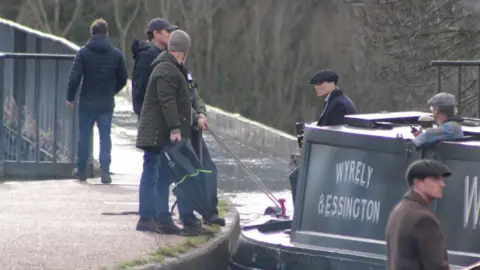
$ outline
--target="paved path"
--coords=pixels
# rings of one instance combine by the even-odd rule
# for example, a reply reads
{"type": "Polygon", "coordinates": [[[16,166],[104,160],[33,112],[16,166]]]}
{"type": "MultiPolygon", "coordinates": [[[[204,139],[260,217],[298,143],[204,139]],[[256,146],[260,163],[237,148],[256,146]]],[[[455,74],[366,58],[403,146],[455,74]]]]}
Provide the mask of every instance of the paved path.
{"type": "Polygon", "coordinates": [[[136,188],[121,187],[110,185],[81,184],[75,181],[43,181],[41,182],[9,182],[0,184],[0,269],[11,270],[34,270],[38,269],[59,270],[73,269],[78,270],[87,270],[98,269],[102,266],[109,265],[137,258],[142,254],[154,251],[157,247],[169,244],[174,245],[184,239],[178,236],[164,236],[134,231],[137,216],[127,215],[102,215],[102,213],[109,213],[136,210],[138,197],[136,188]]]}

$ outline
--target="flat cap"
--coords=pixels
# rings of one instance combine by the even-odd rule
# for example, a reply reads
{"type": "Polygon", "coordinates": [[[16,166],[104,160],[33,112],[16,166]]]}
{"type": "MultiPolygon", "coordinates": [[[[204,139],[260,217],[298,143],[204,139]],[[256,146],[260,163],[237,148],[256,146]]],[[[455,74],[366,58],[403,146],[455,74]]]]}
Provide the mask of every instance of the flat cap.
{"type": "Polygon", "coordinates": [[[427,104],[430,106],[438,107],[441,106],[455,106],[456,104],[456,100],[454,95],[448,93],[442,92],[435,95],[431,98],[428,100],[427,104]]]}
{"type": "Polygon", "coordinates": [[[410,164],[406,171],[406,176],[407,182],[411,185],[414,178],[437,177],[441,176],[448,177],[452,175],[451,171],[446,165],[441,162],[435,160],[427,159],[421,159],[417,160],[410,164]]]}
{"type": "Polygon", "coordinates": [[[168,31],[173,31],[178,29],[178,26],[170,24],[168,20],[164,18],[153,18],[149,23],[147,27],[147,32],[152,32],[155,30],[159,31],[164,29],[168,31]]]}
{"type": "Polygon", "coordinates": [[[312,78],[309,83],[312,84],[317,84],[325,82],[334,82],[336,85],[338,81],[338,76],[335,72],[328,70],[321,70],[317,72],[316,72],[312,78]]]}

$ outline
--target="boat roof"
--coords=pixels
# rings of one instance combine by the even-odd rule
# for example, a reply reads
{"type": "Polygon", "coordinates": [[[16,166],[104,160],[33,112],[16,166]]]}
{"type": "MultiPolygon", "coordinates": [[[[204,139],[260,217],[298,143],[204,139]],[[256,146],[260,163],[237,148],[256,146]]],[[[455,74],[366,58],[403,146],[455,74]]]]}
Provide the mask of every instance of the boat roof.
{"type": "MultiPolygon", "coordinates": [[[[412,126],[418,129],[424,124],[417,119],[423,116],[431,116],[431,113],[427,113],[418,111],[407,111],[403,112],[375,113],[366,114],[346,115],[346,124],[337,126],[317,126],[316,122],[305,125],[306,129],[328,130],[346,133],[396,139],[400,138],[405,139],[413,139],[414,137],[411,132],[412,126]]],[[[472,118],[458,118],[465,135],[465,139],[450,141],[445,142],[450,143],[472,146],[480,146],[480,119],[472,118]]]]}

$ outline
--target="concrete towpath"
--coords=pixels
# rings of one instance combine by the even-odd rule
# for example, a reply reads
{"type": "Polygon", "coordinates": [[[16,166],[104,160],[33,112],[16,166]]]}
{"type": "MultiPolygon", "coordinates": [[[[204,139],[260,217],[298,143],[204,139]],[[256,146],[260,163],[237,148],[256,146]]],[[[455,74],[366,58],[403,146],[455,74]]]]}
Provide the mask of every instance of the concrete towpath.
{"type": "MultiPolygon", "coordinates": [[[[112,127],[112,185],[102,185],[98,178],[88,180],[89,184],[82,184],[73,180],[31,181],[9,182],[0,183],[0,269],[11,270],[87,270],[100,269],[133,260],[167,246],[174,247],[185,242],[186,238],[179,236],[169,236],[135,231],[138,215],[116,215],[122,212],[138,211],[138,186],[142,169],[142,152],[136,149],[131,135],[126,137],[121,127],[112,127]]],[[[235,218],[227,219],[227,226],[223,228],[221,233],[230,230],[235,218]]],[[[98,155],[97,141],[94,155],[98,155]]],[[[170,200],[174,200],[173,195],[170,200]]]]}
{"type": "Polygon", "coordinates": [[[137,189],[113,185],[81,184],[75,181],[44,181],[40,182],[9,182],[0,184],[0,269],[22,270],[99,269],[104,266],[114,265],[124,261],[133,260],[144,254],[155,251],[159,247],[170,245],[175,246],[183,241],[183,237],[177,236],[164,236],[156,234],[138,232],[134,230],[137,219],[135,215],[104,215],[104,213],[117,213],[125,211],[136,211],[138,198],[137,189]]]}

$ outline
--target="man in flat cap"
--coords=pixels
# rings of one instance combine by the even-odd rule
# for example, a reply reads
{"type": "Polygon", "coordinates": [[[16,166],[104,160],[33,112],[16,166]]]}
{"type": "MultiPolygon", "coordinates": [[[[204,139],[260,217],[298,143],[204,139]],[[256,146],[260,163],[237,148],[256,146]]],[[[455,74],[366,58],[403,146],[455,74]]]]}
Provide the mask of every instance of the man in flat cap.
{"type": "MultiPolygon", "coordinates": [[[[345,115],[357,114],[357,111],[355,106],[348,96],[344,95],[343,91],[337,86],[338,80],[338,76],[335,72],[328,70],[321,70],[314,74],[309,84],[313,84],[317,96],[321,97],[325,97],[322,110],[318,119],[317,126],[328,126],[341,125],[345,123],[345,115]]],[[[289,177],[292,193],[293,200],[295,203],[296,194],[296,190],[299,174],[299,166],[290,173],[289,177]]]]}
{"type": "Polygon", "coordinates": [[[337,87],[338,80],[338,76],[335,72],[328,70],[321,70],[316,73],[310,81],[310,84],[313,84],[317,96],[325,97],[322,110],[317,123],[318,126],[326,126],[341,125],[345,123],[344,116],[357,113],[354,103],[337,87]]]}
{"type": "Polygon", "coordinates": [[[439,140],[454,139],[462,138],[464,136],[462,128],[460,124],[453,120],[456,116],[455,97],[451,94],[443,92],[435,95],[427,102],[432,113],[433,118],[439,127],[426,129],[425,132],[415,131],[413,133],[415,137],[413,143],[418,147],[420,147],[431,144],[439,140]]]}
{"type": "Polygon", "coordinates": [[[452,174],[449,168],[444,164],[438,161],[423,159],[414,162],[407,168],[406,175],[406,179],[410,189],[404,196],[402,200],[393,208],[388,219],[386,228],[387,256],[387,261],[388,269],[403,270],[415,270],[426,269],[445,270],[449,269],[445,239],[439,220],[434,213],[430,210],[428,206],[431,201],[435,199],[441,199],[445,185],[444,178],[451,176],[452,174]]]}
{"type": "MultiPolygon", "coordinates": [[[[131,47],[134,63],[132,75],[132,103],[135,114],[139,117],[141,112],[149,78],[153,69],[151,64],[158,55],[167,49],[168,40],[172,31],[178,29],[178,26],[170,24],[168,20],[163,18],[154,18],[149,23],[146,30],[148,41],[142,41],[134,40],[131,47]]],[[[139,194],[139,219],[136,229],[142,231],[153,231],[157,228],[155,221],[156,214],[155,207],[161,199],[156,195],[158,186],[156,184],[157,178],[167,175],[161,171],[156,171],[159,164],[159,154],[146,150],[145,149],[143,157],[143,170],[140,181],[139,194]],[[160,174],[158,177],[154,174],[160,174]]]]}
{"type": "MultiPolygon", "coordinates": [[[[173,142],[191,138],[192,110],[191,98],[188,83],[185,76],[184,63],[191,45],[190,35],[181,30],[176,30],[171,33],[168,43],[168,50],[163,52],[152,62],[153,70],[149,80],[139,121],[136,145],[140,149],[160,154],[164,147],[173,142]]],[[[185,198],[177,197],[180,218],[183,224],[182,230],[173,222],[169,209],[169,191],[170,179],[158,176],[158,160],[156,165],[145,169],[151,170],[150,174],[155,177],[158,185],[157,191],[158,201],[155,220],[157,224],[158,232],[168,234],[198,235],[205,233],[201,222],[197,219],[185,198]]]]}

